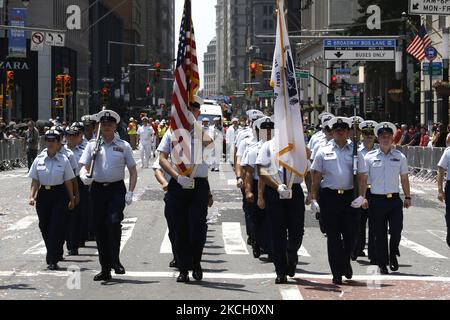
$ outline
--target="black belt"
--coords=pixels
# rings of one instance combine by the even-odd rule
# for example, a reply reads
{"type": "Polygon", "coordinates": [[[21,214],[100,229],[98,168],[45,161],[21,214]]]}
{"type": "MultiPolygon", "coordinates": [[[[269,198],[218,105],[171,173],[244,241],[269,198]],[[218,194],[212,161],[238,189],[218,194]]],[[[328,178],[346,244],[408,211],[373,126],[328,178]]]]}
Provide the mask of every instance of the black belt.
{"type": "Polygon", "coordinates": [[[386,194],[381,195],[377,194],[371,194],[371,198],[386,199],[390,200],[393,199],[398,199],[400,197],[399,193],[388,193],[386,194]]]}
{"type": "Polygon", "coordinates": [[[41,185],[40,188],[42,190],[48,191],[61,189],[62,188],[64,187],[64,184],[60,184],[62,185],[47,186],[41,185]]]}
{"type": "Polygon", "coordinates": [[[94,181],[93,184],[94,185],[102,187],[109,187],[121,184],[122,184],[125,182],[122,180],[119,181],[107,183],[102,183],[94,181]]]}
{"type": "Polygon", "coordinates": [[[337,189],[323,188],[322,191],[323,191],[340,195],[346,195],[351,194],[353,193],[353,189],[343,190],[345,189],[337,189]]]}

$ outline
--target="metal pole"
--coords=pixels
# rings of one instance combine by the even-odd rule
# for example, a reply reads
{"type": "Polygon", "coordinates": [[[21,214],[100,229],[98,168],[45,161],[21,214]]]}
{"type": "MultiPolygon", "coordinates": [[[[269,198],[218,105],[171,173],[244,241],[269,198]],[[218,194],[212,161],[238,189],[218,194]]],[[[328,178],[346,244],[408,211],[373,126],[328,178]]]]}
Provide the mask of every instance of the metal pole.
{"type": "Polygon", "coordinates": [[[408,104],[407,83],[408,79],[407,64],[407,60],[406,49],[407,45],[406,40],[406,25],[407,19],[406,14],[404,11],[402,14],[402,22],[403,20],[402,29],[403,36],[402,47],[402,87],[402,104],[400,108],[398,108],[397,116],[395,120],[396,121],[402,120],[403,122],[408,123],[407,113],[408,109],[409,102],[408,104]]]}
{"type": "Polygon", "coordinates": [[[430,78],[429,76],[430,82],[429,97],[429,101],[427,115],[427,124],[429,132],[431,132],[432,128],[433,119],[434,111],[434,105],[432,81],[432,61],[429,62],[430,66],[429,68],[430,78]]]}
{"type": "MultiPolygon", "coordinates": [[[[449,77],[449,28],[448,28],[445,23],[443,30],[443,81],[448,81],[449,77]]],[[[442,97],[442,108],[441,121],[446,128],[449,123],[449,96],[445,95],[443,96],[442,97]]]]}

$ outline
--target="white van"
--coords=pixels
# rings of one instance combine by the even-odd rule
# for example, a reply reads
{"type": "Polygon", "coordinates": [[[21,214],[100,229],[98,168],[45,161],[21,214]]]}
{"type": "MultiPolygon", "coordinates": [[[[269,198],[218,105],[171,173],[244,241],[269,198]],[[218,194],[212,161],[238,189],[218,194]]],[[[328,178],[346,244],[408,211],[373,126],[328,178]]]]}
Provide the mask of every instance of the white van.
{"type": "Polygon", "coordinates": [[[223,127],[223,116],[222,107],[215,102],[217,101],[211,100],[204,100],[204,104],[202,104],[200,109],[201,111],[201,115],[199,116],[199,120],[201,120],[206,117],[207,118],[208,118],[211,125],[214,124],[214,118],[219,117],[221,118],[221,124],[223,127]]]}

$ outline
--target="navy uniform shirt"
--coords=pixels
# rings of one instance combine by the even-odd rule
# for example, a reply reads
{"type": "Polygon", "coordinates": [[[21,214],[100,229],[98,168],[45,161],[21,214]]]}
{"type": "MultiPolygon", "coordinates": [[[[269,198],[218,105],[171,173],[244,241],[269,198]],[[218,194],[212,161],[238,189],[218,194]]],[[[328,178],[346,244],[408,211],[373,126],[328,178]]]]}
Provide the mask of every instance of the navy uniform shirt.
{"type": "Polygon", "coordinates": [[[371,182],[371,194],[384,195],[390,193],[399,193],[399,176],[401,175],[408,174],[409,171],[406,156],[398,150],[392,148],[390,152],[387,155],[379,149],[368,152],[364,159],[364,166],[371,182]]]}
{"type": "MultiPolygon", "coordinates": [[[[97,156],[93,172],[94,181],[101,183],[111,183],[124,180],[125,174],[125,168],[126,166],[129,170],[137,165],[133,157],[133,153],[129,143],[115,136],[110,144],[102,140],[100,151],[97,156]]],[[[90,165],[95,147],[97,141],[93,139],[88,144],[79,161],[80,165],[90,165]]]]}
{"type": "MultiPolygon", "coordinates": [[[[163,137],[158,147],[158,152],[163,152],[170,155],[173,149],[172,138],[172,131],[168,130],[163,137]]],[[[196,172],[194,178],[208,178],[208,171],[209,165],[205,161],[204,157],[203,152],[200,153],[201,159],[201,163],[198,164],[196,172]]],[[[194,135],[194,129],[190,132],[191,134],[191,163],[184,163],[188,168],[193,167],[192,162],[197,157],[195,148],[197,145],[202,147],[202,151],[203,149],[202,142],[195,142],[194,135]]]]}
{"type": "Polygon", "coordinates": [[[60,185],[67,181],[72,180],[75,176],[72,168],[68,158],[63,154],[58,151],[54,157],[49,157],[46,150],[39,154],[33,163],[28,174],[28,177],[39,181],[40,185],[47,186],[55,186],[60,185]]]}
{"type": "MultiPolygon", "coordinates": [[[[323,180],[321,182],[321,188],[329,188],[335,190],[348,190],[353,189],[353,143],[346,142],[348,143],[341,149],[333,139],[326,146],[319,148],[312,165],[312,170],[314,170],[322,173],[323,180]]],[[[361,153],[358,152],[358,173],[366,173],[367,171],[364,165],[364,159],[361,153]]]]}

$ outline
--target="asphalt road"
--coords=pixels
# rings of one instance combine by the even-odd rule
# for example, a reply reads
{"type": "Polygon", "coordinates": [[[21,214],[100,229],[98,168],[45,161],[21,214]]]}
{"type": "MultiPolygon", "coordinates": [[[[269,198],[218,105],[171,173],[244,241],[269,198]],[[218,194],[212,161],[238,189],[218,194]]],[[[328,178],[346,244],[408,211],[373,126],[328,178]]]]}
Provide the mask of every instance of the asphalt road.
{"type": "Polygon", "coordinates": [[[0,299],[52,299],[83,300],[102,299],[241,300],[366,299],[450,299],[450,249],[445,242],[446,233],[444,215],[444,205],[437,201],[437,186],[416,181],[412,183],[413,207],[404,211],[404,227],[399,270],[386,276],[375,275],[377,269],[370,265],[365,257],[353,262],[354,278],[340,286],[332,285],[326,250],[326,241],[308,207],[305,216],[305,234],[302,248],[299,252],[299,261],[296,277],[289,280],[289,284],[280,286],[274,284],[274,266],[265,260],[265,254],[259,259],[252,258],[251,247],[246,245],[246,233],[240,193],[235,186],[235,179],[230,166],[221,164],[221,172],[210,172],[210,181],[216,203],[208,214],[208,236],[202,262],[204,273],[203,281],[179,284],[174,280],[179,273],[167,266],[171,260],[170,245],[167,238],[167,228],[163,213],[163,193],[153,176],[152,169],[139,169],[139,180],[133,204],[127,208],[123,228],[121,260],[127,271],[125,275],[113,275],[113,280],[105,283],[94,282],[93,277],[99,270],[98,256],[95,242],[88,242],[86,248],[81,248],[79,256],[71,257],[65,256],[65,261],[60,263],[61,271],[53,272],[46,270],[45,250],[39,230],[35,209],[27,204],[30,181],[26,176],[26,168],[0,173],[0,299]]]}

